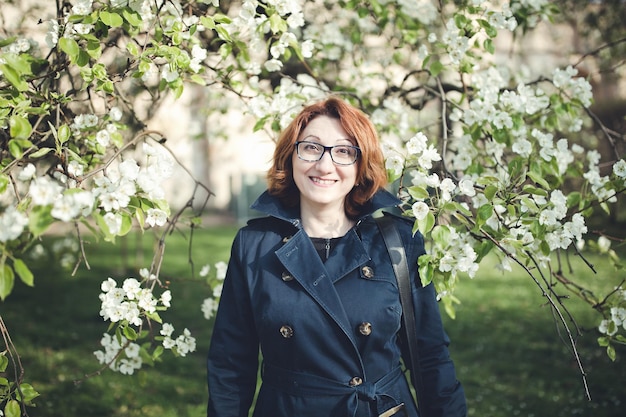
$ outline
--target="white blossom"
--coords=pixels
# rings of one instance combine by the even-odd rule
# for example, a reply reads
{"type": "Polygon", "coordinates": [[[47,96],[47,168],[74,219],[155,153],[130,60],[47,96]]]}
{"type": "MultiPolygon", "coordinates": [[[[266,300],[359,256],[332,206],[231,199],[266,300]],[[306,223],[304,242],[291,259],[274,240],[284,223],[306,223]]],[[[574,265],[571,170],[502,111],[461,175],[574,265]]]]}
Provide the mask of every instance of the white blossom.
{"type": "Polygon", "coordinates": [[[147,210],[145,223],[150,226],[163,226],[167,221],[167,214],[164,210],[151,208],[147,210]]]}
{"type": "Polygon", "coordinates": [[[621,178],[626,178],[626,160],[622,159],[618,161],[613,165],[613,173],[617,176],[621,178]]]}
{"type": "Polygon", "coordinates": [[[215,264],[216,274],[216,278],[219,280],[224,280],[225,278],[228,266],[226,262],[222,261],[220,261],[215,264]]]}
{"type": "Polygon", "coordinates": [[[3,213],[0,213],[0,242],[7,242],[18,238],[22,233],[24,229],[28,224],[28,217],[23,213],[19,211],[13,206],[9,206],[3,213]]]}
{"type": "Polygon", "coordinates": [[[122,216],[116,213],[108,212],[102,217],[109,230],[110,234],[114,235],[118,234],[121,230],[122,222],[122,216]]]}
{"type": "Polygon", "coordinates": [[[210,319],[214,316],[217,311],[219,304],[219,302],[214,298],[206,298],[203,302],[201,306],[201,310],[205,318],[205,319],[209,320],[210,319]]]}
{"type": "Polygon", "coordinates": [[[428,214],[430,210],[427,204],[422,201],[416,201],[412,206],[412,211],[413,215],[417,220],[421,220],[425,218],[428,214]]]}
{"type": "Polygon", "coordinates": [[[30,163],[29,163],[25,166],[18,172],[17,179],[21,181],[28,181],[34,178],[36,173],[36,168],[34,164],[30,163]]]}
{"type": "Polygon", "coordinates": [[[207,264],[203,266],[200,271],[199,274],[200,277],[206,277],[208,274],[211,268],[212,267],[208,264],[207,264]]]}
{"type": "Polygon", "coordinates": [[[460,193],[471,197],[477,194],[474,188],[474,183],[471,179],[465,178],[459,182],[459,189],[460,193]]]}
{"type": "Polygon", "coordinates": [[[39,206],[43,206],[51,204],[58,198],[59,198],[63,190],[63,187],[55,181],[46,176],[42,177],[38,177],[31,182],[29,188],[29,192],[33,204],[39,206]]]}

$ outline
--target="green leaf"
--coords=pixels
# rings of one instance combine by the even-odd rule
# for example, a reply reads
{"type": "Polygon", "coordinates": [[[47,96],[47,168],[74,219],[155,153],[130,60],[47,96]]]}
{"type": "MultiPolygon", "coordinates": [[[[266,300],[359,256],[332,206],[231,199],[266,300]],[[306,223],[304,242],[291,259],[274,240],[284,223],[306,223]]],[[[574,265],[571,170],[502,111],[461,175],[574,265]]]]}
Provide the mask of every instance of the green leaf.
{"type": "Polygon", "coordinates": [[[24,91],[28,90],[28,86],[27,82],[23,79],[21,74],[15,69],[13,67],[6,64],[1,64],[0,69],[5,77],[9,82],[14,87],[19,91],[24,91]]]}
{"type": "Polygon", "coordinates": [[[271,29],[273,33],[277,33],[284,32],[287,30],[287,24],[285,20],[277,13],[276,13],[271,16],[269,20],[270,24],[270,29],[271,29]]]}
{"type": "Polygon", "coordinates": [[[430,196],[427,190],[422,187],[417,186],[413,186],[408,188],[408,191],[412,198],[416,200],[421,200],[428,199],[430,196]]]}
{"type": "Polygon", "coordinates": [[[20,390],[18,391],[18,395],[20,391],[22,395],[18,397],[18,399],[21,397],[22,402],[26,403],[30,403],[32,400],[40,395],[33,387],[31,384],[27,383],[23,383],[19,385],[20,390]]]}
{"type": "Polygon", "coordinates": [[[432,239],[436,242],[441,242],[443,247],[448,242],[450,234],[450,230],[448,226],[444,225],[438,225],[433,228],[431,235],[432,239]]]}
{"type": "Polygon", "coordinates": [[[73,60],[79,54],[80,48],[78,44],[75,40],[70,38],[63,37],[58,41],[59,48],[69,56],[73,60]]]}
{"type": "Polygon", "coordinates": [[[13,263],[13,268],[20,278],[26,285],[30,286],[34,286],[34,277],[32,273],[25,263],[20,259],[15,259],[13,263]]]}
{"type": "Polygon", "coordinates": [[[542,177],[540,173],[538,173],[535,171],[530,171],[529,170],[528,175],[531,179],[531,180],[542,187],[547,190],[551,189],[551,188],[547,181],[542,177]]]}
{"type": "Polygon", "coordinates": [[[456,319],[456,315],[455,310],[453,304],[453,300],[450,299],[450,297],[443,297],[442,300],[446,314],[452,319],[456,319]]]}
{"type": "MultiPolygon", "coordinates": [[[[46,155],[53,150],[51,149],[53,148],[42,148],[30,154],[29,153],[29,158],[34,159],[40,158],[46,155]]],[[[2,192],[1,188],[0,190],[0,194],[2,192]]]]}
{"type": "Polygon", "coordinates": [[[9,359],[3,354],[0,354],[0,372],[5,372],[9,363],[9,359]]]}
{"type": "Polygon", "coordinates": [[[35,206],[31,211],[29,218],[29,229],[35,237],[39,236],[44,233],[51,224],[55,222],[54,218],[51,215],[51,206],[35,206]]]}
{"type": "Polygon", "coordinates": [[[2,48],[11,44],[16,41],[17,37],[18,36],[13,36],[8,38],[2,39],[0,41],[0,48],[2,48]]]}
{"type": "Polygon", "coordinates": [[[62,124],[59,128],[57,133],[59,142],[62,144],[66,142],[70,139],[71,135],[70,127],[66,124],[62,124]]]}
{"type": "Polygon", "coordinates": [[[126,44],[126,48],[129,53],[134,57],[138,57],[140,54],[139,48],[138,47],[136,43],[131,40],[126,44]]]}
{"type": "Polygon", "coordinates": [[[523,191],[530,194],[538,195],[543,196],[547,196],[548,194],[549,193],[545,190],[528,184],[523,187],[523,191]]]}
{"type": "Polygon", "coordinates": [[[146,315],[149,319],[158,323],[162,324],[162,320],[160,316],[157,312],[152,312],[154,313],[147,313],[146,315]]]}
{"type": "Polygon", "coordinates": [[[432,230],[435,224],[435,217],[433,213],[429,211],[425,218],[418,220],[418,226],[419,230],[424,236],[432,230]]]}
{"type": "Polygon", "coordinates": [[[99,14],[100,20],[106,25],[110,27],[118,27],[122,25],[123,23],[123,18],[117,13],[110,12],[102,10],[99,14]]]}
{"type": "Polygon", "coordinates": [[[8,175],[0,173],[0,194],[4,193],[6,190],[10,181],[8,175]]]}
{"type": "Polygon", "coordinates": [[[494,197],[498,190],[498,187],[493,185],[488,185],[484,190],[484,194],[486,198],[490,201],[492,201],[494,197]]]}
{"type": "Polygon", "coordinates": [[[481,263],[479,262],[493,249],[494,245],[493,241],[487,240],[483,240],[478,246],[474,248],[477,255],[477,263],[481,263]]]}
{"type": "Polygon", "coordinates": [[[614,362],[616,358],[616,353],[615,349],[613,345],[609,344],[606,349],[607,353],[607,356],[614,362]]]}
{"type": "Polygon", "coordinates": [[[140,14],[137,12],[127,8],[126,8],[122,11],[122,15],[127,22],[131,25],[135,27],[138,27],[142,25],[143,21],[140,14]]]}
{"type": "Polygon", "coordinates": [[[431,282],[434,275],[434,266],[432,260],[432,256],[428,254],[424,254],[418,258],[418,266],[419,266],[418,270],[422,286],[427,286],[431,282]]]}
{"type": "Polygon", "coordinates": [[[486,38],[483,44],[484,49],[491,54],[494,54],[495,52],[495,46],[493,40],[490,38],[487,39],[486,38]]]}
{"type": "Polygon", "coordinates": [[[32,131],[32,127],[29,121],[23,116],[14,115],[11,116],[9,121],[10,131],[11,137],[15,139],[27,139],[30,135],[32,131]]]}
{"type": "Polygon", "coordinates": [[[107,242],[114,242],[115,240],[115,235],[112,234],[107,224],[104,220],[104,218],[100,213],[96,212],[94,212],[92,216],[96,222],[97,225],[104,238],[107,242]]]}
{"type": "Polygon", "coordinates": [[[430,68],[430,72],[433,77],[437,77],[441,72],[444,69],[444,65],[439,61],[435,61],[431,63],[430,68]]]}
{"type": "Polygon", "coordinates": [[[137,333],[133,327],[129,326],[124,326],[123,331],[124,336],[129,340],[131,340],[133,341],[137,339],[137,333]]]}
{"type": "Polygon", "coordinates": [[[131,231],[132,227],[132,218],[130,214],[126,213],[122,213],[122,224],[120,228],[120,230],[118,234],[119,236],[123,236],[127,234],[131,231]]]}
{"type": "Polygon", "coordinates": [[[482,220],[484,222],[488,220],[493,214],[493,206],[490,204],[483,204],[478,210],[477,215],[478,219],[482,220]]]}
{"type": "Polygon", "coordinates": [[[3,261],[0,265],[0,299],[5,300],[8,295],[12,292],[14,285],[14,273],[12,269],[3,261]]]}
{"type": "Polygon", "coordinates": [[[567,197],[567,207],[570,208],[574,207],[579,205],[581,200],[581,193],[579,192],[571,192],[567,197]]]}
{"type": "Polygon", "coordinates": [[[4,411],[4,416],[7,417],[20,417],[21,413],[19,402],[15,400],[9,400],[6,404],[4,411]]]}
{"type": "Polygon", "coordinates": [[[22,148],[16,140],[10,140],[8,144],[9,152],[15,159],[21,159],[23,155],[23,153],[22,148]]]}

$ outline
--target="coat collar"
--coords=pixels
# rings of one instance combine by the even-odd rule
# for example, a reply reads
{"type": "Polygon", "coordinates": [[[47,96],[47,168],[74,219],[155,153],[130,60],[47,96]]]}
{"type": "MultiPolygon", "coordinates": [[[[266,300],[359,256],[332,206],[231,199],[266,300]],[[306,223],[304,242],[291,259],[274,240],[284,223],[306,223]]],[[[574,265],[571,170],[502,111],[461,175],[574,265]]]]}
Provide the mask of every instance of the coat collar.
{"type": "MultiPolygon", "coordinates": [[[[299,207],[285,207],[277,197],[273,196],[266,190],[251,206],[251,208],[266,214],[286,221],[300,228],[300,214],[299,207]]],[[[364,206],[360,213],[359,220],[371,214],[380,209],[399,205],[401,202],[397,197],[383,189],[379,189],[374,195],[364,206]]]]}

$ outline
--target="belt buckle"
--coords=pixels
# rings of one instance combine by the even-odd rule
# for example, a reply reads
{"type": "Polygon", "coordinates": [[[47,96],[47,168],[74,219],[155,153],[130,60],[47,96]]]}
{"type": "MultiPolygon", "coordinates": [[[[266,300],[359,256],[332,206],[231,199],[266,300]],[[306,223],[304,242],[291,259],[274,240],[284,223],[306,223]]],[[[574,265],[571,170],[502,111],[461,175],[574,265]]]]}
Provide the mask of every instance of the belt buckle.
{"type": "Polygon", "coordinates": [[[390,417],[395,416],[401,414],[396,414],[403,410],[402,416],[407,416],[406,408],[404,403],[402,403],[398,405],[389,409],[378,416],[379,417],[390,417]]]}

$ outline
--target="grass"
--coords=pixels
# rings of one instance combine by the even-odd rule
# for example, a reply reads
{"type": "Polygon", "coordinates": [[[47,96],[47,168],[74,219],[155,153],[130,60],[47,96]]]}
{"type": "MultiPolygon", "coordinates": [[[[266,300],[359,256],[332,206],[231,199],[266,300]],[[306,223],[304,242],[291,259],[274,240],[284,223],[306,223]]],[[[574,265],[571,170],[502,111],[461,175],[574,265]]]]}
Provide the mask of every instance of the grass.
{"type": "MultiPolygon", "coordinates": [[[[125,376],[109,371],[88,378],[84,376],[100,369],[92,353],[100,348],[99,341],[107,327],[98,314],[100,282],[110,276],[118,280],[137,275],[138,268],[149,266],[153,241],[149,234],[140,238],[133,236],[115,245],[95,244],[89,246],[90,271],[82,267],[75,277],[58,266],[58,259],[49,258],[35,268],[36,288],[17,285],[13,293],[0,307],[0,311],[10,331],[26,372],[25,378],[43,395],[36,400],[37,407],[28,410],[31,417],[47,416],[134,417],[146,416],[175,417],[197,417],[205,415],[206,394],[205,359],[211,332],[210,323],[201,316],[200,305],[211,291],[202,279],[191,277],[188,246],[183,237],[175,235],[168,241],[162,276],[171,282],[174,308],[166,313],[164,319],[174,324],[178,332],[187,326],[198,341],[197,351],[185,358],[168,358],[153,368],[147,367],[134,376],[125,376]]],[[[465,386],[470,416],[491,417],[519,416],[536,417],[596,416],[603,417],[623,416],[624,384],[626,380],[625,349],[618,349],[618,359],[612,363],[597,345],[592,325],[594,317],[589,307],[576,300],[566,301],[583,327],[591,329],[578,339],[578,346],[588,378],[592,401],[586,400],[580,372],[566,344],[560,340],[552,316],[536,286],[519,270],[503,275],[487,264],[474,280],[462,279],[457,292],[462,301],[457,309],[458,317],[454,320],[444,316],[445,325],[452,341],[451,351],[457,366],[458,376],[465,386]]],[[[202,265],[227,259],[235,228],[228,226],[210,228],[195,235],[192,253],[197,272],[202,265]]],[[[625,273],[615,274],[601,264],[598,275],[610,276],[610,287],[626,277],[625,273]]],[[[581,262],[576,262],[577,280],[596,279],[581,262]]]]}

